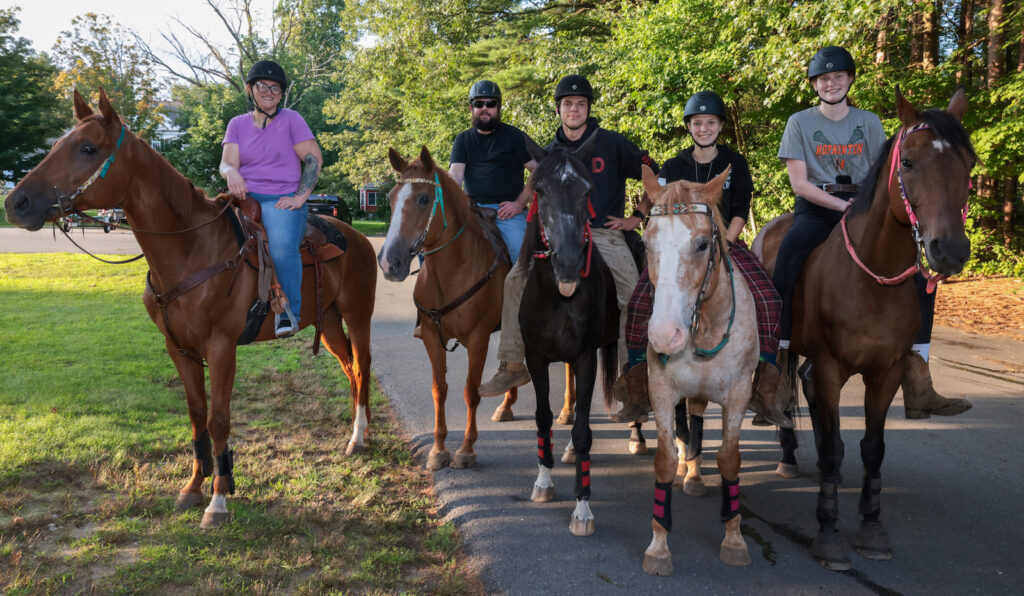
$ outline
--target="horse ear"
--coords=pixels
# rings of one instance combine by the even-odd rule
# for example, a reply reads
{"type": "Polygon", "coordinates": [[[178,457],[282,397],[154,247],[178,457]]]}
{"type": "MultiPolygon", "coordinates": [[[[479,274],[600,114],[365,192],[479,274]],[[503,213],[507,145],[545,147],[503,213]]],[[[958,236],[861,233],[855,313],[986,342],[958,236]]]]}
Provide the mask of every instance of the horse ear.
{"type": "Polygon", "coordinates": [[[899,119],[904,126],[909,126],[918,121],[919,117],[918,111],[910,102],[905,99],[900,91],[898,84],[896,90],[896,99],[897,115],[899,119]]]}
{"type": "Polygon", "coordinates": [[[428,172],[436,170],[436,167],[434,161],[427,147],[425,145],[421,147],[420,160],[421,162],[428,172]]]}
{"type": "Polygon", "coordinates": [[[721,197],[724,185],[728,178],[731,170],[731,163],[724,171],[711,180],[704,186],[703,195],[704,201],[711,205],[717,205],[721,197]]]}
{"type": "Polygon", "coordinates": [[[642,180],[644,188],[649,197],[653,198],[662,192],[663,188],[660,184],[657,176],[650,167],[645,164],[642,167],[642,180]]]}
{"type": "Polygon", "coordinates": [[[394,170],[400,173],[408,167],[408,162],[393,148],[389,147],[388,156],[391,164],[394,170]]]}
{"type": "Polygon", "coordinates": [[[582,145],[575,151],[575,155],[586,164],[590,164],[589,163],[596,146],[597,137],[600,131],[597,126],[594,126],[594,131],[582,145]]]}
{"type": "Polygon", "coordinates": [[[80,121],[93,114],[93,110],[82,97],[76,88],[73,93],[73,105],[75,118],[80,121]]]}
{"type": "Polygon", "coordinates": [[[99,92],[99,100],[98,105],[100,112],[106,121],[112,124],[120,125],[121,121],[118,115],[114,109],[104,90],[100,87],[99,92]]]}
{"type": "Polygon", "coordinates": [[[530,136],[523,133],[524,141],[527,151],[534,161],[540,163],[547,155],[544,149],[539,146],[530,136]]]}
{"type": "Polygon", "coordinates": [[[947,108],[947,112],[954,116],[958,121],[962,121],[962,117],[966,111],[968,103],[966,97],[965,89],[963,85],[960,85],[954,93],[947,108]]]}

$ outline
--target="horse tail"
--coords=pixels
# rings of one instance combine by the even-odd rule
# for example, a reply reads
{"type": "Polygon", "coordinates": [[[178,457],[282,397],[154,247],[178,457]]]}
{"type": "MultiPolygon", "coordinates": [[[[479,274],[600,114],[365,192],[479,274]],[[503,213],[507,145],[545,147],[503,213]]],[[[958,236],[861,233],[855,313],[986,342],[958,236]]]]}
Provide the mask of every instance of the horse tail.
{"type": "Polygon", "coordinates": [[[610,411],[613,403],[612,391],[612,387],[617,379],[618,366],[617,357],[617,342],[613,342],[607,346],[600,348],[600,356],[603,373],[602,377],[604,401],[607,409],[610,411]]]}

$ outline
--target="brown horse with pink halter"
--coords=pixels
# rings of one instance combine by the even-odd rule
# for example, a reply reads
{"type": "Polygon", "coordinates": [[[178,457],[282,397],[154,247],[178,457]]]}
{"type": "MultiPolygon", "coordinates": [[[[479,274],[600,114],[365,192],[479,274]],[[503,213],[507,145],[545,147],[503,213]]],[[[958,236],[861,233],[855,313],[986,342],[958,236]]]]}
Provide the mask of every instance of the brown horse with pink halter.
{"type": "MultiPolygon", "coordinates": [[[[932,288],[939,277],[960,273],[970,256],[970,244],[964,230],[970,173],[977,159],[968,135],[960,122],[968,104],[962,88],[954,94],[946,111],[919,112],[896,91],[897,114],[903,126],[890,138],[863,184],[856,200],[827,240],[808,257],[794,295],[791,351],[808,358],[799,372],[814,428],[821,484],[816,507],[819,530],[812,547],[812,556],[829,569],[844,570],[851,566],[846,544],[838,532],[840,469],[845,450],[840,436],[838,404],[841,389],[851,375],[860,373],[864,378],[866,430],[859,447],[865,470],[858,509],[862,518],[854,543],[858,553],[870,559],[890,559],[892,546],[880,519],[881,466],[885,451],[884,430],[886,415],[904,372],[904,363],[920,324],[917,293],[910,277],[919,270],[924,271],[923,256],[937,276],[926,275],[932,288]]],[[[774,262],[777,245],[759,238],[766,266],[774,262]]],[[[761,235],[776,228],[766,226],[761,235]]]]}

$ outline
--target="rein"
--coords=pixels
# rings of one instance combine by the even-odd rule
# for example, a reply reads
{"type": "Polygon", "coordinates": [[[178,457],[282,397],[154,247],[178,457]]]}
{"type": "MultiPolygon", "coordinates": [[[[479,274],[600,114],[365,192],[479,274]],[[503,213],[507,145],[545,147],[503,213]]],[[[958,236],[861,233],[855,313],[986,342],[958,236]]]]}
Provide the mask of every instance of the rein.
{"type": "MultiPolygon", "coordinates": [[[[584,267],[580,272],[581,278],[588,278],[592,260],[593,245],[591,227],[588,219],[584,226],[583,241],[587,249],[586,261],[584,267]]],[[[545,247],[545,250],[536,250],[532,253],[535,258],[544,260],[550,258],[553,252],[542,224],[538,218],[538,227],[541,240],[545,247]]],[[[532,203],[527,216],[527,223],[531,222],[534,215],[538,215],[539,211],[537,193],[534,193],[532,203]]],[[[597,217],[589,196],[588,195],[587,200],[588,211],[591,218],[597,217]]]]}
{"type": "MultiPolygon", "coordinates": [[[[731,261],[722,248],[722,239],[720,230],[714,219],[712,207],[704,203],[686,204],[675,203],[670,206],[662,205],[654,205],[648,216],[662,216],[696,214],[705,215],[709,218],[712,228],[712,247],[701,284],[690,319],[690,338],[695,356],[708,358],[714,356],[728,343],[735,318],[736,307],[734,275],[731,261]],[[696,336],[700,328],[700,313],[715,267],[715,255],[720,255],[725,264],[729,276],[731,295],[731,309],[728,324],[722,338],[716,346],[710,349],[705,349],[696,345],[696,336]]],[[[669,355],[661,354],[662,364],[668,360],[669,355]]]]}
{"type": "MultiPolygon", "coordinates": [[[[871,271],[858,256],[850,238],[847,225],[848,210],[843,216],[840,222],[846,248],[854,262],[880,285],[898,285],[919,271],[927,282],[926,289],[928,294],[934,292],[938,282],[949,276],[937,273],[933,274],[923,265],[922,260],[925,254],[925,249],[919,221],[914,212],[903,182],[900,156],[902,143],[910,134],[931,128],[925,123],[921,122],[909,128],[901,128],[892,153],[888,183],[891,188],[894,172],[897,178],[900,197],[906,210],[911,226],[914,243],[917,248],[917,254],[914,264],[895,277],[884,277],[871,271]]],[[[969,205],[965,204],[962,211],[962,218],[965,223],[969,205]]]]}

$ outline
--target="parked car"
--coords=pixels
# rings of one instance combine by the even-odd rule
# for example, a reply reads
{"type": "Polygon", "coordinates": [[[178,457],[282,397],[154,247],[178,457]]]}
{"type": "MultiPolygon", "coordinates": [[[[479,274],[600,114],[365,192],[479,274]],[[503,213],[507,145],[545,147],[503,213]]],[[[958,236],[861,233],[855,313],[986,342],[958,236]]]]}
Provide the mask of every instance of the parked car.
{"type": "Polygon", "coordinates": [[[309,208],[309,212],[319,214],[331,216],[341,220],[351,225],[352,221],[352,215],[348,205],[336,195],[316,194],[311,194],[307,202],[309,208]]]}
{"type": "Polygon", "coordinates": [[[105,233],[109,233],[116,225],[128,225],[123,209],[119,208],[115,208],[111,209],[100,209],[98,212],[97,218],[105,222],[103,229],[105,233]]]}

